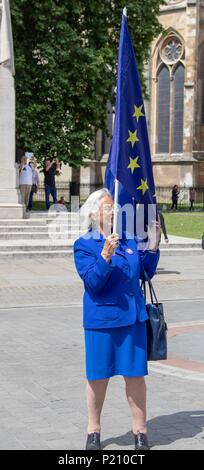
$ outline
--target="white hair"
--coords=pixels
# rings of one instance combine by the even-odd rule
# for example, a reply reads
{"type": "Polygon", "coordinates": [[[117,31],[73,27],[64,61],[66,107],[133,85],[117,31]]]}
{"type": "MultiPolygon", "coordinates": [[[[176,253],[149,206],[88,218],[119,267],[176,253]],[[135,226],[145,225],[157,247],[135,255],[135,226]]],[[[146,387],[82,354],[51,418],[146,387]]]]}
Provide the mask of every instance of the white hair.
{"type": "Polygon", "coordinates": [[[80,210],[80,228],[87,231],[88,230],[93,226],[95,225],[95,219],[93,216],[99,211],[100,203],[101,199],[106,196],[108,195],[112,198],[111,194],[107,188],[102,188],[90,194],[90,195],[86,201],[83,205],[80,210]]]}

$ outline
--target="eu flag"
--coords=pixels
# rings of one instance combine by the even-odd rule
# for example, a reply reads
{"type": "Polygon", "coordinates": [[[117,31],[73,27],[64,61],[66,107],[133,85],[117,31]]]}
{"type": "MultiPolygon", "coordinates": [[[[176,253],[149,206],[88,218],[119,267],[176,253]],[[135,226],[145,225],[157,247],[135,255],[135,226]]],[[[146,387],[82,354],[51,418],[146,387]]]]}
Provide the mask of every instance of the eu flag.
{"type": "Polygon", "coordinates": [[[120,37],[118,64],[117,90],[114,129],[111,148],[107,164],[105,178],[105,185],[114,196],[114,185],[115,179],[119,180],[119,204],[122,205],[133,200],[147,207],[148,204],[156,204],[155,189],[150,151],[146,119],[142,94],[136,59],[128,27],[126,16],[123,13],[120,37]]]}

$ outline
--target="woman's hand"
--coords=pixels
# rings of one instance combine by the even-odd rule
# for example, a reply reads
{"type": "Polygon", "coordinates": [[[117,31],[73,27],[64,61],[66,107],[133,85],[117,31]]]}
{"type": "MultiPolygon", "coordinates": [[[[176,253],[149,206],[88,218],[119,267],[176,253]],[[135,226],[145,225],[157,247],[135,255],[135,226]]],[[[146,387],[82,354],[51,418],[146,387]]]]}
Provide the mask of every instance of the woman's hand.
{"type": "Polygon", "coordinates": [[[147,248],[151,251],[157,251],[159,245],[161,234],[161,227],[160,220],[156,221],[155,221],[153,225],[148,230],[149,247],[147,248]]]}
{"type": "Polygon", "coordinates": [[[102,251],[101,254],[102,257],[108,262],[109,262],[111,257],[114,253],[115,249],[117,248],[119,239],[119,235],[115,233],[113,233],[107,237],[102,251]]]}

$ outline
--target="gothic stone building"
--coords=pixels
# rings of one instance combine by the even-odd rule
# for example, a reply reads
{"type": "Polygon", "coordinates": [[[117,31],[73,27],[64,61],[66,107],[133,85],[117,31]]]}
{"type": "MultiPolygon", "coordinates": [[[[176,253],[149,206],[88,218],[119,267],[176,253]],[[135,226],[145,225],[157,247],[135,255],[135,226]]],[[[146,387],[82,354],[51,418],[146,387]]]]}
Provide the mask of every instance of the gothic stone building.
{"type": "MultiPolygon", "coordinates": [[[[148,122],[149,134],[154,170],[155,182],[158,187],[169,187],[175,184],[188,187],[193,185],[197,187],[204,187],[204,1],[200,0],[169,0],[166,5],[161,7],[159,19],[164,29],[164,33],[157,37],[151,48],[151,55],[146,73],[149,91],[150,99],[145,105],[148,122]]],[[[103,155],[100,164],[103,178],[109,149],[110,141],[99,133],[96,140],[96,161],[100,160],[100,156],[103,155]]],[[[100,177],[100,172],[96,162],[96,169],[97,177],[100,177]]]]}
{"type": "Polygon", "coordinates": [[[155,181],[158,186],[169,186],[175,184],[189,186],[194,185],[198,187],[204,187],[204,0],[187,0],[183,1],[169,0],[166,6],[161,7],[160,21],[166,33],[156,39],[152,45],[150,62],[148,72],[150,99],[147,109],[149,125],[149,132],[154,168],[155,181]]]}

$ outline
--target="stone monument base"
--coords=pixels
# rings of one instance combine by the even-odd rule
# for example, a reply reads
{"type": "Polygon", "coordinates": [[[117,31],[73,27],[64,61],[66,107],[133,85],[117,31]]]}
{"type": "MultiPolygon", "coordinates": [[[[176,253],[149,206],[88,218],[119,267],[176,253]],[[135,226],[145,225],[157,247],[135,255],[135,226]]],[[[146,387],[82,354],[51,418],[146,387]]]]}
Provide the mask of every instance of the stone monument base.
{"type": "MultiPolygon", "coordinates": [[[[20,201],[21,201],[19,189],[15,188],[15,187],[9,189],[3,188],[1,187],[5,184],[4,183],[3,175],[0,175],[0,219],[22,219],[23,217],[23,210],[24,208],[20,201]]],[[[14,182],[13,185],[14,186],[14,182]]]]}
{"type": "MultiPolygon", "coordinates": [[[[20,202],[20,200],[21,202],[19,189],[15,188],[8,189],[4,188],[5,189],[0,189],[0,219],[23,219],[24,207],[20,202]]],[[[0,177],[0,185],[4,186],[3,185],[3,178],[0,177]]]]}
{"type": "Polygon", "coordinates": [[[23,217],[23,206],[20,204],[4,203],[0,203],[0,220],[3,219],[22,219],[23,217]]]}

